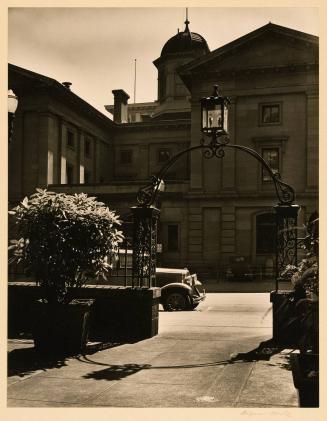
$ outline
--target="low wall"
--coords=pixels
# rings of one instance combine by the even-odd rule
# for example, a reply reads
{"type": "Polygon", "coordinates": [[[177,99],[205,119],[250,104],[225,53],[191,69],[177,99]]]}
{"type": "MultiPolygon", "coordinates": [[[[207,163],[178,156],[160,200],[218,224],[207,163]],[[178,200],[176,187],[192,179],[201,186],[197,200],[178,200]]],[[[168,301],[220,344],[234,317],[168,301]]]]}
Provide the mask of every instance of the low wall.
{"type": "MultiPolygon", "coordinates": [[[[159,303],[161,292],[160,288],[144,288],[116,287],[104,285],[88,285],[85,287],[74,291],[74,298],[94,298],[95,302],[92,307],[91,312],[91,321],[89,340],[109,339],[114,340],[141,340],[155,336],[158,332],[159,303]]],[[[42,297],[42,289],[31,282],[9,282],[8,287],[8,333],[9,337],[16,337],[21,333],[27,334],[31,333],[32,320],[31,305],[34,301],[42,297]]]]}
{"type": "MultiPolygon", "coordinates": [[[[270,302],[272,303],[273,311],[273,338],[276,345],[287,348],[297,348],[298,344],[296,339],[291,335],[293,328],[289,329],[285,328],[285,326],[292,316],[293,318],[294,316],[292,309],[290,311],[287,302],[292,291],[287,290],[278,290],[276,291],[272,291],[270,295],[270,302]]],[[[294,330],[294,334],[296,337],[297,332],[294,330]]]]}

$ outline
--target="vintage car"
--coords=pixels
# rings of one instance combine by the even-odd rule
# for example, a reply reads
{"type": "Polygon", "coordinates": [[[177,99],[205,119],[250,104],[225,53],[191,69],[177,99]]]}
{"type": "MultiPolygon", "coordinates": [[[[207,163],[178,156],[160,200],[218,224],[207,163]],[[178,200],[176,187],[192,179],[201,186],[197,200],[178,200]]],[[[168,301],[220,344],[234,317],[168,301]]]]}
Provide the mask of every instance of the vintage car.
{"type": "MultiPolygon", "coordinates": [[[[201,301],[205,299],[206,294],[202,284],[197,278],[197,274],[191,274],[187,268],[183,269],[156,267],[156,287],[161,287],[161,297],[160,301],[165,311],[192,310],[196,308],[201,301]]],[[[108,275],[107,283],[111,285],[123,285],[127,286],[132,284],[132,255],[133,253],[131,249],[120,249],[118,257],[112,264],[113,268],[108,275]]]]}
{"type": "Polygon", "coordinates": [[[161,288],[161,297],[160,301],[165,311],[192,310],[196,308],[200,302],[204,300],[206,295],[203,285],[197,278],[197,274],[190,274],[189,270],[185,268],[183,269],[168,268],[156,267],[156,286],[161,288]]]}

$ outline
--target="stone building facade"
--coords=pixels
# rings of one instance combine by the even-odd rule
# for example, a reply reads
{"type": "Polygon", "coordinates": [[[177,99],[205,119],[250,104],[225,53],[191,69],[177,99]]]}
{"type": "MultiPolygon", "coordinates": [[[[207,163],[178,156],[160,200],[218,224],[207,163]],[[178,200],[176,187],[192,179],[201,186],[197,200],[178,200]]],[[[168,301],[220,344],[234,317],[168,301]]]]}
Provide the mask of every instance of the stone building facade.
{"type": "MultiPolygon", "coordinates": [[[[15,200],[32,191],[35,186],[48,186],[51,190],[71,192],[83,191],[98,196],[129,221],[131,206],[136,206],[136,192],[177,153],[192,146],[198,145],[202,136],[199,98],[210,95],[214,84],[219,84],[220,93],[231,98],[229,113],[229,142],[252,148],[262,155],[274,170],[280,173],[282,180],[294,187],[296,194],[296,201],[301,207],[299,225],[303,224],[312,212],[318,209],[318,38],[270,23],[210,53],[204,37],[190,31],[186,20],[185,30],[168,40],[154,64],[158,70],[158,98],[156,102],[128,105],[129,95],[120,89],[114,90],[115,104],[105,108],[114,114],[114,121],[107,119],[61,84],[51,80],[50,86],[40,75],[33,77],[44,84],[37,95],[34,87],[29,94],[22,93],[10,154],[9,197],[15,200]],[[74,148],[70,148],[72,135],[74,140],[74,148]]],[[[168,170],[165,180],[166,189],[160,196],[160,216],[159,243],[163,245],[159,260],[163,266],[189,267],[209,277],[214,275],[227,265],[232,257],[244,256],[256,266],[264,268],[271,265],[274,255],[274,224],[272,207],[278,202],[272,183],[267,174],[253,158],[242,152],[228,149],[224,158],[205,159],[199,151],[184,155],[168,170]]],[[[30,73],[11,65],[10,88],[21,97],[17,81],[18,73],[30,73]]],[[[29,86],[28,77],[22,85],[29,86]]]]}
{"type": "Polygon", "coordinates": [[[9,86],[19,98],[19,105],[15,116],[13,141],[9,144],[9,157],[8,190],[10,203],[14,203],[34,192],[36,187],[46,187],[53,184],[63,185],[68,184],[107,182],[112,179],[111,169],[113,165],[108,165],[108,157],[113,156],[112,147],[112,131],[115,124],[72,92],[68,85],[63,85],[55,80],[10,64],[9,69],[9,86]]]}

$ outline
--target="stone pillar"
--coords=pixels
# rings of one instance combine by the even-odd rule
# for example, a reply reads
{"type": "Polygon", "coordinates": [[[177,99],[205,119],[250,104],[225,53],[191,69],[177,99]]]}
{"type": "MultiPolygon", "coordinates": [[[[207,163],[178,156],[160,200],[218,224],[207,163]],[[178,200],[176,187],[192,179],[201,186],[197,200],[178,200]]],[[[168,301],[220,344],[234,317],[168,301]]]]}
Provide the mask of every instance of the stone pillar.
{"type": "Polygon", "coordinates": [[[222,214],[221,229],[221,252],[223,263],[227,264],[229,260],[229,257],[234,256],[236,251],[236,242],[235,235],[236,227],[235,208],[232,206],[229,207],[224,205],[221,209],[222,214]]]}
{"type": "Polygon", "coordinates": [[[85,181],[85,137],[84,132],[83,134],[81,130],[79,130],[78,135],[79,144],[78,157],[78,178],[77,182],[83,184],[85,181]]]}
{"type": "Polygon", "coordinates": [[[50,120],[51,116],[48,112],[39,112],[38,131],[38,153],[36,158],[38,162],[38,168],[37,187],[46,188],[48,184],[53,184],[53,163],[54,159],[53,155],[53,151],[51,147],[50,120]]]}
{"type": "Polygon", "coordinates": [[[100,174],[101,173],[100,168],[100,159],[101,161],[100,152],[101,148],[100,141],[98,138],[94,137],[93,140],[93,172],[92,181],[95,183],[99,182],[100,174]]]}
{"type": "Polygon", "coordinates": [[[189,265],[192,265],[192,267],[201,268],[203,261],[203,255],[202,251],[203,247],[202,241],[203,243],[203,222],[202,207],[198,200],[196,201],[192,201],[189,208],[188,213],[188,242],[187,246],[188,254],[188,259],[189,265]]]}
{"type": "Polygon", "coordinates": [[[59,147],[59,156],[60,170],[59,175],[60,173],[60,181],[59,179],[60,184],[65,184],[67,183],[66,176],[66,145],[67,143],[66,128],[64,124],[63,120],[60,119],[59,122],[60,128],[59,126],[60,135],[59,133],[60,138],[59,147]]]}
{"type": "Polygon", "coordinates": [[[276,286],[276,292],[278,289],[278,283],[281,274],[287,265],[297,265],[297,218],[300,207],[299,205],[279,205],[273,206],[276,213],[276,286]]]}
{"type": "Polygon", "coordinates": [[[18,112],[15,118],[14,127],[13,138],[11,142],[8,147],[8,196],[9,202],[15,204],[22,199],[23,194],[24,174],[23,170],[24,156],[24,145],[23,141],[24,127],[24,113],[18,112]]]}
{"type": "Polygon", "coordinates": [[[138,177],[141,179],[145,179],[145,180],[149,178],[149,164],[150,160],[149,155],[149,146],[147,145],[143,145],[143,144],[139,146],[140,162],[145,164],[144,165],[140,165],[138,171],[138,177]]]}
{"type": "Polygon", "coordinates": [[[77,144],[76,151],[77,149],[76,166],[77,170],[76,172],[77,176],[76,179],[76,183],[80,184],[81,182],[81,173],[80,169],[81,163],[81,159],[83,159],[84,153],[83,155],[82,143],[81,145],[82,135],[81,130],[78,126],[77,131],[77,144]]]}
{"type": "MultiPolygon", "coordinates": [[[[226,191],[235,190],[235,149],[226,147],[225,150],[225,155],[222,161],[222,190],[226,191]]],[[[228,135],[230,144],[235,144],[236,136],[236,126],[235,122],[236,118],[236,97],[232,97],[228,110],[228,135]]]]}
{"type": "MultiPolygon", "coordinates": [[[[196,150],[191,152],[190,157],[190,186],[192,190],[202,190],[203,186],[203,156],[201,150],[196,150]]],[[[191,123],[191,147],[200,145],[200,141],[202,137],[201,128],[201,108],[199,100],[191,102],[191,116],[192,114],[191,123]]]]}
{"type": "Polygon", "coordinates": [[[306,186],[307,190],[318,190],[319,162],[319,126],[318,128],[319,120],[319,100],[317,92],[307,92],[307,169],[306,186]]]}
{"type": "Polygon", "coordinates": [[[149,288],[155,286],[156,276],[157,229],[157,227],[160,211],[154,207],[133,207],[131,210],[133,214],[133,265],[132,286],[144,287],[145,286],[149,288]]]}

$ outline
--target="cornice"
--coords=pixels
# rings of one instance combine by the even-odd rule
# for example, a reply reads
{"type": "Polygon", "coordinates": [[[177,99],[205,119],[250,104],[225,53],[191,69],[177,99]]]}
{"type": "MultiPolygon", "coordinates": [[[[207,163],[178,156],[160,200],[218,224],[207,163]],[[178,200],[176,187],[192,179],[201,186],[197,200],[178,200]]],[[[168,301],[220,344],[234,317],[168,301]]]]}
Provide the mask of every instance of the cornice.
{"type": "Polygon", "coordinates": [[[115,128],[115,123],[95,108],[72,91],[64,86],[56,80],[29,70],[10,64],[8,65],[9,75],[9,85],[14,87],[14,91],[18,93],[21,91],[21,95],[24,95],[25,91],[28,92],[36,89],[41,92],[68,105],[75,111],[80,112],[87,118],[94,121],[94,124],[97,124],[106,130],[115,128]],[[15,87],[18,82],[19,86],[15,87]]]}
{"type": "Polygon", "coordinates": [[[217,78],[233,79],[237,77],[247,77],[253,75],[275,74],[282,73],[280,74],[288,73],[303,72],[314,71],[318,71],[319,67],[319,63],[302,63],[300,64],[283,65],[269,66],[261,66],[233,68],[222,70],[215,70],[211,69],[199,71],[195,71],[191,74],[185,75],[190,77],[193,79],[213,79],[217,78]]]}
{"type": "Polygon", "coordinates": [[[191,119],[187,120],[173,120],[169,121],[167,120],[163,121],[149,122],[127,123],[122,123],[124,124],[117,125],[115,129],[118,133],[122,131],[127,132],[143,131],[148,132],[146,131],[167,130],[185,129],[191,127],[191,119]]]}

